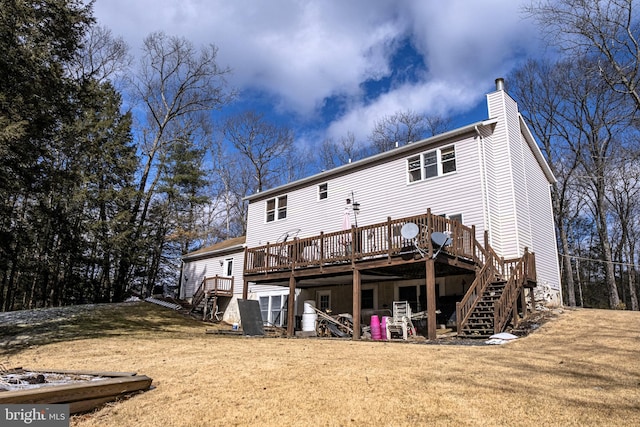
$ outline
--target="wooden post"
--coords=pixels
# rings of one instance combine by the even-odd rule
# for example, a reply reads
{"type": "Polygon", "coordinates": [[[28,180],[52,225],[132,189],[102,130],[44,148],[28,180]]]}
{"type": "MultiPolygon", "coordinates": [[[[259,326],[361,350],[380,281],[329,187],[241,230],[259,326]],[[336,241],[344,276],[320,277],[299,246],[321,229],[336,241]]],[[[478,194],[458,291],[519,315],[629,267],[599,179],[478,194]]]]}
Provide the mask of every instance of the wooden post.
{"type": "Polygon", "coordinates": [[[532,312],[536,310],[535,299],[535,295],[534,290],[533,288],[529,288],[530,301],[532,308],[532,312]]]}
{"type": "Polygon", "coordinates": [[[245,300],[247,300],[248,296],[248,281],[245,279],[243,279],[243,287],[242,298],[245,300]]]}
{"type": "Polygon", "coordinates": [[[427,305],[427,338],[430,340],[435,340],[436,338],[437,323],[436,314],[436,294],[435,290],[436,286],[435,269],[435,261],[432,259],[426,259],[426,273],[427,305]]]}
{"type": "Polygon", "coordinates": [[[359,269],[354,269],[353,272],[353,336],[353,340],[359,340],[361,327],[360,328],[361,308],[361,275],[359,269]]]}
{"type": "Polygon", "coordinates": [[[433,257],[433,245],[431,237],[433,230],[433,219],[431,214],[431,210],[429,207],[427,210],[427,217],[426,215],[427,223],[427,250],[428,256],[429,258],[433,257]]]}
{"type": "Polygon", "coordinates": [[[525,319],[529,317],[528,314],[527,306],[526,297],[527,288],[525,288],[523,287],[521,291],[521,303],[523,310],[523,318],[525,319]]]}
{"type": "Polygon", "coordinates": [[[287,307],[287,336],[290,337],[294,336],[295,324],[295,293],[297,282],[296,277],[292,274],[289,281],[289,293],[287,307]]]}
{"type": "Polygon", "coordinates": [[[388,263],[391,263],[392,254],[393,250],[393,237],[391,221],[391,217],[387,217],[387,238],[388,252],[387,257],[388,263]]]}

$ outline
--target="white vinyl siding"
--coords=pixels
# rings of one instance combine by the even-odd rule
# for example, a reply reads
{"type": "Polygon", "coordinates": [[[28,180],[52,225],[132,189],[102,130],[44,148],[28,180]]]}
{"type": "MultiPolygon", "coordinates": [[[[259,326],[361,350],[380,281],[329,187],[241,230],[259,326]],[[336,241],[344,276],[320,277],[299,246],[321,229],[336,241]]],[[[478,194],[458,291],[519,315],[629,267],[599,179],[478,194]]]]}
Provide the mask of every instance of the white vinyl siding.
{"type": "Polygon", "coordinates": [[[556,238],[552,207],[550,188],[547,178],[539,167],[533,153],[529,150],[524,150],[524,157],[525,172],[528,184],[528,197],[531,229],[529,246],[529,251],[535,253],[538,284],[543,286],[548,285],[553,289],[560,291],[560,277],[558,259],[556,248],[556,238]]]}
{"type": "Polygon", "coordinates": [[[244,249],[232,254],[227,253],[222,255],[190,261],[185,261],[183,268],[183,283],[181,289],[181,298],[191,298],[201,283],[204,278],[217,276],[228,277],[234,277],[234,294],[242,294],[243,278],[244,249]]]}
{"type": "MultiPolygon", "coordinates": [[[[247,247],[253,247],[276,242],[279,236],[292,228],[300,228],[299,238],[342,230],[345,199],[353,197],[360,203],[359,226],[383,222],[389,217],[398,218],[426,213],[429,207],[434,214],[465,213],[465,225],[476,225],[477,236],[481,239],[484,228],[482,193],[479,165],[477,140],[471,132],[467,137],[457,141],[455,147],[457,172],[413,183],[407,183],[407,162],[410,157],[419,156],[428,151],[416,144],[415,153],[400,157],[346,174],[331,176],[325,180],[331,190],[326,200],[317,204],[318,182],[286,191],[288,202],[287,220],[270,222],[266,224],[262,221],[267,200],[273,200],[278,195],[252,200],[248,206],[247,247]]],[[[451,147],[450,143],[441,147],[451,147]]]]}
{"type": "Polygon", "coordinates": [[[489,185],[489,209],[491,213],[488,226],[490,233],[490,242],[498,254],[507,258],[517,257],[522,254],[523,247],[518,243],[518,227],[516,207],[516,192],[514,179],[521,180],[521,172],[514,171],[514,163],[519,161],[521,166],[521,155],[514,145],[514,137],[518,142],[520,130],[516,103],[501,90],[488,95],[489,117],[503,117],[496,125],[489,143],[485,144],[485,152],[490,162],[487,169],[487,177],[489,185]],[[514,173],[519,174],[518,178],[514,177],[514,173]]]}

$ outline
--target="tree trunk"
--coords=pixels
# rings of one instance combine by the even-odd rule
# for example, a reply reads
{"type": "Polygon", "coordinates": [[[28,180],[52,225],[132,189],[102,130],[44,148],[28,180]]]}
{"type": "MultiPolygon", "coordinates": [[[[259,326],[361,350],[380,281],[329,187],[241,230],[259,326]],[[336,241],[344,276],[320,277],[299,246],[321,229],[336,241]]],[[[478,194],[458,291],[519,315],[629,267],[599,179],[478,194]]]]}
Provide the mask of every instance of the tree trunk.
{"type": "Polygon", "coordinates": [[[567,293],[568,305],[571,307],[576,307],[576,300],[574,283],[573,276],[573,269],[570,258],[568,255],[570,252],[568,239],[565,225],[559,220],[558,225],[560,233],[561,242],[564,254],[563,259],[564,273],[564,277],[567,293]]]}
{"type": "Polygon", "coordinates": [[[606,208],[604,205],[604,200],[598,200],[598,212],[596,213],[598,217],[598,232],[600,239],[600,243],[602,247],[602,257],[605,263],[605,280],[607,288],[610,308],[614,309],[618,309],[620,305],[620,301],[615,278],[614,266],[613,263],[606,218],[606,208]]]}
{"type": "Polygon", "coordinates": [[[639,311],[638,299],[636,289],[636,268],[633,263],[634,257],[632,245],[628,244],[628,250],[629,254],[628,256],[629,264],[627,267],[628,279],[629,289],[629,293],[631,305],[631,310],[635,311],[639,311]]]}

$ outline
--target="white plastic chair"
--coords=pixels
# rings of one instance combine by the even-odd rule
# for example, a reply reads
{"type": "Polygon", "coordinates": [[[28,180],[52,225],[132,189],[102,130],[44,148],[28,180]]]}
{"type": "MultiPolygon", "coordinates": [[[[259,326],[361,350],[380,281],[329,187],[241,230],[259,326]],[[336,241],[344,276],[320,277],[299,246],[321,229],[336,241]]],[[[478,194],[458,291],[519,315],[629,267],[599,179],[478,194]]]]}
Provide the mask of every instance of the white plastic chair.
{"type": "Polygon", "coordinates": [[[415,335],[416,331],[411,319],[411,309],[408,301],[393,301],[393,318],[387,319],[386,328],[386,335],[388,340],[390,340],[393,333],[402,333],[403,339],[407,341],[409,334],[416,336],[415,335]]]}

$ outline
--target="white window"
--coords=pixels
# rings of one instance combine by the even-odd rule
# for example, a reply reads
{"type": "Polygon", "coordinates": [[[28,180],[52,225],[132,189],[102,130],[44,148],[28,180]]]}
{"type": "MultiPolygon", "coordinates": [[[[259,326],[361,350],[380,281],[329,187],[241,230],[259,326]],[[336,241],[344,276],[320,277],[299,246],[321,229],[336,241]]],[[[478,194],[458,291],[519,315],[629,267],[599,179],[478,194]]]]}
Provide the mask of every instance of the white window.
{"type": "Polygon", "coordinates": [[[456,171],[455,150],[453,146],[441,149],[441,156],[442,174],[445,174],[456,171]]]}
{"type": "Polygon", "coordinates": [[[437,151],[432,151],[427,153],[423,154],[424,174],[424,179],[432,178],[433,177],[438,176],[438,170],[437,151]]]}
{"type": "Polygon", "coordinates": [[[323,200],[328,198],[328,185],[327,183],[323,183],[318,186],[318,198],[319,200],[323,200]]]}
{"type": "Polygon", "coordinates": [[[267,200],[266,209],[266,222],[272,222],[276,220],[286,219],[287,214],[287,195],[267,200]]]}
{"type": "Polygon", "coordinates": [[[408,159],[408,166],[409,182],[418,181],[422,179],[421,174],[421,163],[420,156],[415,156],[408,159]]]}
{"type": "Polygon", "coordinates": [[[329,290],[326,290],[322,291],[317,291],[317,299],[316,303],[319,310],[323,311],[330,310],[331,308],[331,291],[329,290]]]}
{"type": "Polygon", "coordinates": [[[407,165],[408,183],[424,180],[435,177],[454,172],[456,171],[455,150],[455,146],[448,146],[448,147],[432,150],[417,156],[413,156],[407,159],[407,165]]]}
{"type": "Polygon", "coordinates": [[[287,304],[288,294],[279,294],[275,295],[259,296],[259,302],[263,324],[267,326],[271,325],[280,326],[280,327],[286,325],[287,313],[287,304]]]}

